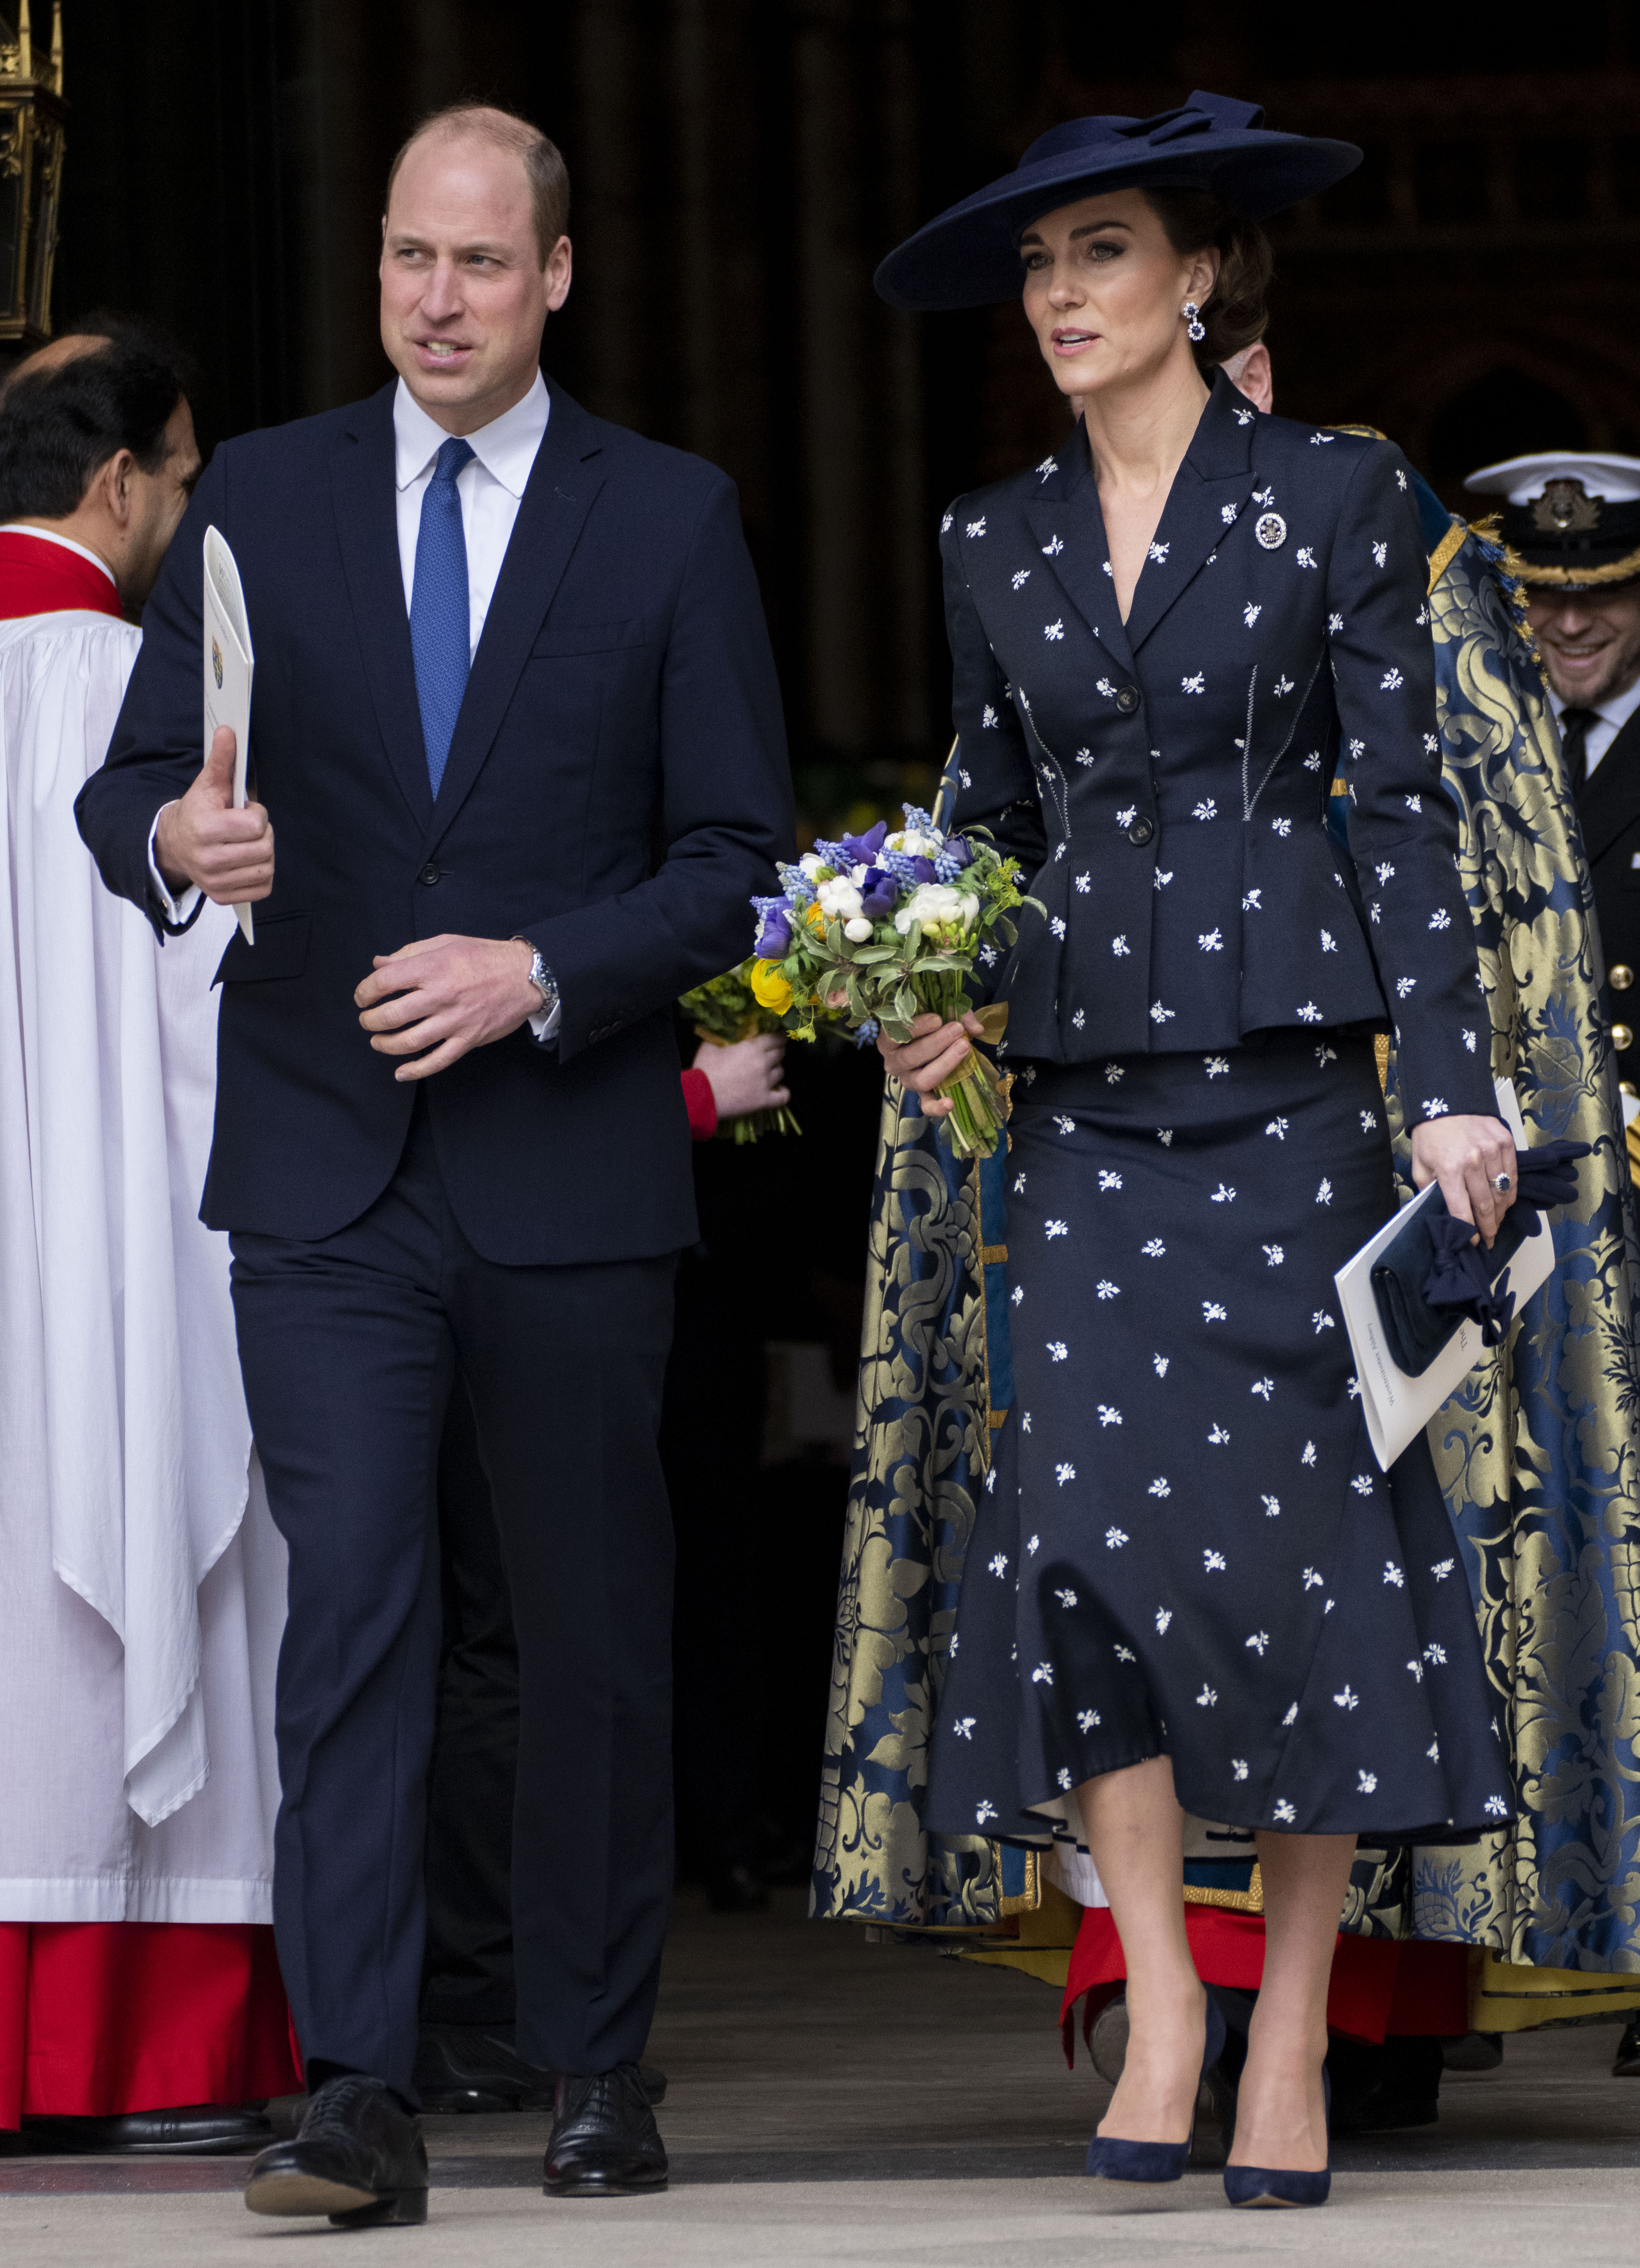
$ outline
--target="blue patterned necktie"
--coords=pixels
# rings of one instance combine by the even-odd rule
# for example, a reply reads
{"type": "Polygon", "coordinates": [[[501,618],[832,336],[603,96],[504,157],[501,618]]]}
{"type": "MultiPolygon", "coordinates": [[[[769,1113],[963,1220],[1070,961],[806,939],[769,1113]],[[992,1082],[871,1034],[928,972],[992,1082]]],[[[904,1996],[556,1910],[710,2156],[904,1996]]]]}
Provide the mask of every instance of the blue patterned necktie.
{"type": "Polygon", "coordinates": [[[434,799],[438,795],[470,667],[470,609],[466,549],[456,477],[475,453],[467,440],[451,437],[441,445],[421,506],[410,621],[415,674],[430,784],[434,799]]]}

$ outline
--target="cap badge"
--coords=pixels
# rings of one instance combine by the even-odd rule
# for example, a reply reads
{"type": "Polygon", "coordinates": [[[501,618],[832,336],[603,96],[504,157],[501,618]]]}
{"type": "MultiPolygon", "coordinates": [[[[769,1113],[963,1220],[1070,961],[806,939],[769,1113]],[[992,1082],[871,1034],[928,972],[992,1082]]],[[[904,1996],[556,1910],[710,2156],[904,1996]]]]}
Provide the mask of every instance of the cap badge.
{"type": "Polygon", "coordinates": [[[1286,541],[1288,532],[1287,525],[1282,514],[1272,511],[1262,514],[1255,524],[1255,534],[1258,543],[1267,550],[1273,550],[1281,547],[1286,541]]]}
{"type": "Polygon", "coordinates": [[[1580,479],[1559,478],[1547,482],[1542,495],[1532,504],[1533,526],[1544,533],[1583,533],[1597,528],[1601,519],[1601,499],[1588,496],[1580,479]]]}

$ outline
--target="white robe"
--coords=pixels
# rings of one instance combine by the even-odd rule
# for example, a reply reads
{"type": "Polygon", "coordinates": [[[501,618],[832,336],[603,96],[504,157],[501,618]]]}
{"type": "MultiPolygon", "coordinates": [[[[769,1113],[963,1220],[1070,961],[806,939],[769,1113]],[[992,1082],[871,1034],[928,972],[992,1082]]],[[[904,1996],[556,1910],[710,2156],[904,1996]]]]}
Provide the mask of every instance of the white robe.
{"type": "Polygon", "coordinates": [[[234,917],[208,903],[190,932],[160,947],[142,914],[106,891],[74,825],[74,795],[104,756],[141,634],[111,616],[64,611],[0,624],[0,1920],[238,1923],[270,1920],[271,1836],[278,1791],[272,1730],[273,1673],[284,1610],[284,1558],[255,1466],[237,1362],[225,1239],[197,1221],[214,1100],[217,998],[210,983],[234,917]]]}

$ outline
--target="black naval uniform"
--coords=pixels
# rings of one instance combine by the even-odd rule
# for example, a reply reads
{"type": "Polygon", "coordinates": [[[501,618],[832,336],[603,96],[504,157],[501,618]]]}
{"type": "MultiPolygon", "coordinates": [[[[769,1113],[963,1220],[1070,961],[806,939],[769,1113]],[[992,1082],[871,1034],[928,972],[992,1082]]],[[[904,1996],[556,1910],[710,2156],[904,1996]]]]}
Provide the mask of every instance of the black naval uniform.
{"type": "MultiPolygon", "coordinates": [[[[1640,1004],[1632,995],[1636,970],[1640,970],[1640,713],[1638,710],[1621,728],[1594,770],[1576,790],[1576,803],[1592,879],[1598,926],[1605,960],[1609,1008],[1620,1078],[1633,1083],[1640,1079],[1640,1046],[1636,1045],[1640,1004]]],[[[1568,754],[1572,754],[1572,711],[1562,721],[1568,754]]]]}

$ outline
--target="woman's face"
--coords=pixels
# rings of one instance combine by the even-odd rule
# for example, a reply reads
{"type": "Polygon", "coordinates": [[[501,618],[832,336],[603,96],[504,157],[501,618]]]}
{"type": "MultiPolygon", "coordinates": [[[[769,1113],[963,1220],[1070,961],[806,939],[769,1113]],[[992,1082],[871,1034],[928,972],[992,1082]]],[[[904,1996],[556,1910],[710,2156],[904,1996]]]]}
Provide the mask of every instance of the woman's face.
{"type": "Polygon", "coordinates": [[[1181,310],[1186,298],[1205,306],[1216,275],[1219,254],[1213,248],[1186,255],[1173,251],[1159,215],[1141,189],[1128,188],[1082,199],[1034,221],[1021,239],[1024,308],[1057,385],[1067,396],[1090,395],[1115,384],[1156,373],[1171,355],[1191,355],[1181,310]]]}

